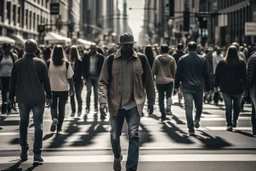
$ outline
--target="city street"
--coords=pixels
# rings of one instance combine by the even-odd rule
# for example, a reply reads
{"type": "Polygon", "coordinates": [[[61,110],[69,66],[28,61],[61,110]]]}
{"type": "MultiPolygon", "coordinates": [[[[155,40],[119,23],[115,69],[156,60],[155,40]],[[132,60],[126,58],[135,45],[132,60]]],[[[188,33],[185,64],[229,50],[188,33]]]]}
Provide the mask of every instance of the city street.
{"type": "MultiPolygon", "coordinates": [[[[172,109],[174,115],[169,117],[170,119],[162,125],[158,121],[160,113],[156,104],[155,109],[154,116],[148,117],[147,114],[141,119],[140,134],[141,140],[140,155],[138,171],[156,171],[169,170],[190,171],[194,170],[221,171],[239,171],[243,170],[250,171],[254,171],[256,167],[256,138],[251,136],[250,109],[249,105],[245,105],[245,111],[241,113],[237,128],[232,132],[226,132],[224,108],[223,104],[217,107],[211,104],[204,105],[204,109],[201,121],[201,126],[196,132],[196,137],[188,137],[187,132],[184,108],[177,103],[177,96],[173,97],[174,104],[172,109]]],[[[43,155],[45,162],[42,166],[33,167],[33,156],[32,152],[33,138],[33,127],[32,122],[29,129],[30,153],[29,160],[23,163],[19,163],[19,131],[18,127],[19,121],[18,113],[0,116],[0,166],[1,170],[36,170],[67,171],[74,170],[78,171],[83,170],[99,171],[103,170],[108,171],[112,170],[112,166],[113,158],[111,149],[108,119],[101,121],[98,117],[94,115],[93,111],[89,114],[85,116],[84,111],[80,117],[76,115],[73,117],[70,116],[71,112],[69,102],[66,107],[66,116],[62,133],[58,135],[50,132],[51,117],[49,109],[46,109],[44,121],[43,155]]],[[[121,140],[124,157],[123,166],[124,171],[127,152],[128,142],[126,134],[126,126],[124,126],[123,133],[121,140]]],[[[82,95],[85,97],[85,90],[82,95]]]]}

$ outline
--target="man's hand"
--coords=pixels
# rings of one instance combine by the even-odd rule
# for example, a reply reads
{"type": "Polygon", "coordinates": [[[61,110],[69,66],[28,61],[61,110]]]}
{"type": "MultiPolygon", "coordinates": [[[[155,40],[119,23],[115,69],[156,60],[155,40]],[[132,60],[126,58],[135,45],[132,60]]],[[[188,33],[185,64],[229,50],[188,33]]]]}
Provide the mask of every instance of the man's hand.
{"type": "Polygon", "coordinates": [[[72,96],[74,95],[74,89],[69,89],[69,94],[67,95],[72,96]]]}
{"type": "Polygon", "coordinates": [[[9,99],[9,104],[12,110],[17,111],[16,104],[14,101],[10,100],[9,99]]]}
{"type": "Polygon", "coordinates": [[[101,118],[103,121],[106,117],[107,115],[106,111],[107,113],[107,107],[106,103],[102,103],[101,105],[100,103],[100,112],[101,118]]]}
{"type": "Polygon", "coordinates": [[[148,111],[149,115],[153,114],[154,109],[153,105],[148,105],[148,111]]]}
{"type": "Polygon", "coordinates": [[[53,100],[50,98],[51,99],[47,98],[46,101],[46,107],[49,108],[52,104],[53,100]]]}

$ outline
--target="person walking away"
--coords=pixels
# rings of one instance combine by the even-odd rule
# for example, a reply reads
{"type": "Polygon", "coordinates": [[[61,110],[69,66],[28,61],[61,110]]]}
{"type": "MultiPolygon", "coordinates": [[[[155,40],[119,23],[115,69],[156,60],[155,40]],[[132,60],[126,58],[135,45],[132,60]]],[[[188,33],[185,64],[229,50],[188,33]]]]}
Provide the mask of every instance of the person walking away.
{"type": "MultiPolygon", "coordinates": [[[[216,53],[214,53],[213,58],[213,68],[214,80],[215,78],[215,73],[217,65],[219,62],[219,61],[223,60],[223,55],[221,53],[221,49],[218,47],[216,47],[216,53]]],[[[223,101],[222,100],[222,98],[219,92],[214,92],[213,101],[214,99],[214,104],[217,105],[218,105],[219,100],[223,101]]]]}
{"type": "Polygon", "coordinates": [[[72,45],[70,49],[70,51],[69,58],[72,69],[74,71],[73,80],[74,84],[75,92],[70,98],[72,112],[71,116],[74,116],[76,111],[75,95],[78,105],[78,116],[80,116],[82,111],[82,99],[81,95],[83,87],[82,72],[83,74],[83,64],[80,56],[79,53],[77,46],[73,45],[72,45]]]}
{"type": "Polygon", "coordinates": [[[90,100],[92,92],[92,88],[93,86],[94,96],[94,111],[96,115],[98,112],[98,81],[99,77],[102,67],[104,60],[104,56],[101,54],[97,52],[97,45],[94,43],[90,45],[90,51],[84,55],[83,61],[84,73],[83,77],[84,77],[85,84],[87,88],[86,105],[86,113],[87,115],[90,111],[90,100]]]}
{"type": "Polygon", "coordinates": [[[256,135],[256,114],[255,110],[256,106],[256,52],[249,57],[249,58],[247,66],[247,79],[248,85],[250,92],[250,94],[252,102],[252,112],[251,117],[252,129],[252,133],[255,137],[256,135]]]}
{"type": "Polygon", "coordinates": [[[205,56],[208,67],[208,71],[210,76],[210,90],[208,94],[205,94],[204,98],[204,102],[208,101],[206,102],[211,103],[212,99],[213,101],[214,84],[214,72],[213,57],[213,50],[210,46],[209,49],[208,47],[205,53],[205,56]]]}
{"type": "Polygon", "coordinates": [[[168,45],[161,45],[160,50],[161,54],[157,56],[155,60],[154,61],[152,71],[153,76],[156,76],[156,86],[158,91],[159,99],[159,106],[161,114],[160,124],[161,123],[166,120],[166,114],[171,115],[172,113],[171,109],[172,101],[172,95],[174,84],[174,79],[176,71],[176,62],[174,58],[170,55],[168,54],[169,50],[169,49],[168,45]],[[165,100],[165,93],[166,95],[167,106],[165,110],[164,98],[165,100]]]}
{"type": "Polygon", "coordinates": [[[0,71],[1,87],[2,105],[1,109],[1,113],[4,114],[8,113],[8,115],[11,111],[11,109],[8,102],[9,86],[11,73],[14,63],[18,58],[16,54],[14,54],[11,50],[12,48],[10,44],[4,43],[2,47],[3,51],[3,54],[0,55],[0,71]]]}
{"type": "MultiPolygon", "coordinates": [[[[179,43],[177,46],[177,50],[176,51],[173,55],[174,58],[176,62],[176,66],[177,66],[179,58],[184,55],[184,54],[183,50],[184,52],[184,47],[182,43],[179,43]]],[[[179,104],[181,104],[182,96],[182,95],[181,91],[177,92],[178,94],[178,98],[179,104]]]]}
{"type": "Polygon", "coordinates": [[[208,66],[206,60],[203,56],[196,54],[197,45],[194,41],[190,41],[188,45],[189,54],[182,56],[179,60],[177,67],[175,78],[175,91],[177,92],[180,86],[180,81],[182,84],[182,91],[184,96],[186,117],[188,130],[190,136],[194,136],[195,132],[194,127],[199,129],[200,125],[199,124],[203,106],[203,101],[204,83],[205,81],[205,91],[209,91],[210,87],[209,82],[209,75],[208,66]],[[193,102],[195,102],[196,112],[195,118],[193,123],[193,102]]]}
{"type": "Polygon", "coordinates": [[[20,144],[21,148],[20,159],[25,162],[28,158],[29,145],[27,140],[29,120],[29,114],[32,109],[33,115],[35,132],[34,141],[34,146],[33,150],[34,154],[34,164],[42,164],[44,160],[43,161],[42,154],[43,120],[43,116],[46,102],[47,107],[51,106],[52,102],[52,95],[51,91],[50,84],[47,72],[47,68],[43,60],[38,58],[35,54],[37,50],[37,43],[34,39],[30,39],[25,42],[25,56],[14,63],[11,75],[10,86],[10,91],[9,100],[11,105],[14,110],[15,108],[15,103],[14,98],[16,95],[16,100],[18,104],[20,115],[20,144]]]}
{"type": "Polygon", "coordinates": [[[151,45],[147,45],[144,50],[144,54],[145,54],[148,60],[151,67],[152,68],[155,57],[153,51],[152,46],[151,45]]]}
{"type": "Polygon", "coordinates": [[[243,59],[238,56],[238,52],[235,46],[230,46],[226,54],[225,58],[218,63],[217,66],[215,74],[215,91],[221,91],[224,101],[226,109],[225,114],[226,112],[227,131],[232,131],[237,125],[237,121],[239,116],[241,105],[242,96],[244,91],[247,90],[246,67],[246,65],[243,59]],[[233,109],[233,116],[232,113],[232,107],[233,109]]]}
{"type": "Polygon", "coordinates": [[[107,102],[110,115],[111,133],[111,141],[114,158],[113,169],[116,171],[121,171],[121,162],[122,158],[120,142],[120,138],[124,121],[126,119],[128,125],[129,145],[126,166],[126,171],[135,171],[137,170],[139,155],[139,131],[140,119],[146,98],[147,93],[149,115],[153,113],[153,106],[155,102],[155,92],[152,74],[148,60],[143,54],[135,52],[133,48],[135,43],[132,34],[125,33],[120,36],[120,49],[114,54],[108,56],[104,62],[102,70],[99,79],[99,99],[101,116],[105,117],[106,114],[107,102]]]}
{"type": "Polygon", "coordinates": [[[72,68],[65,55],[65,53],[61,45],[56,45],[53,50],[53,53],[51,58],[47,63],[48,69],[48,73],[51,86],[51,90],[53,94],[53,102],[51,106],[51,110],[52,122],[50,129],[51,132],[55,132],[57,127],[57,133],[60,133],[62,130],[62,126],[65,116],[65,108],[68,97],[73,95],[74,89],[73,82],[72,78],[74,74],[72,68]]]}

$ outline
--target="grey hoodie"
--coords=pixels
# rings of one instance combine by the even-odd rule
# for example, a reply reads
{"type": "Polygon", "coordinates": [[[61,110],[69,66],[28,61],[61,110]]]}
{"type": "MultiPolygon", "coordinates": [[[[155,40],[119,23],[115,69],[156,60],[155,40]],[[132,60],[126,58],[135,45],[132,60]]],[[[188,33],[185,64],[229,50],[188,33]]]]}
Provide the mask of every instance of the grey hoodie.
{"type": "Polygon", "coordinates": [[[152,72],[153,75],[156,75],[156,84],[167,84],[174,81],[174,79],[176,72],[176,64],[175,60],[171,55],[167,54],[162,54],[157,56],[153,63],[152,72]]]}

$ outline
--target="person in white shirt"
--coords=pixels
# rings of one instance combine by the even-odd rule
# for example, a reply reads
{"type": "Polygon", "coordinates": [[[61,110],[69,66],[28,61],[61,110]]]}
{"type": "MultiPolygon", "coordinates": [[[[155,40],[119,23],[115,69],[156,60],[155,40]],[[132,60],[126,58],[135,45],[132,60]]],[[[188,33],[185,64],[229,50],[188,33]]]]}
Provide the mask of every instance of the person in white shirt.
{"type": "Polygon", "coordinates": [[[65,107],[68,97],[69,96],[67,95],[72,96],[74,92],[73,80],[72,78],[74,74],[72,67],[68,61],[65,55],[65,53],[61,45],[56,45],[53,50],[52,58],[47,62],[48,68],[48,73],[52,92],[53,96],[53,102],[51,106],[52,124],[50,130],[54,133],[57,127],[57,133],[61,132],[62,130],[62,126],[65,116],[65,107]],[[58,103],[58,108],[57,106],[58,103]]]}
{"type": "Polygon", "coordinates": [[[215,75],[215,72],[217,65],[219,62],[219,61],[223,59],[223,55],[221,54],[221,50],[218,46],[216,49],[216,53],[214,53],[213,58],[213,72],[215,75]]]}

